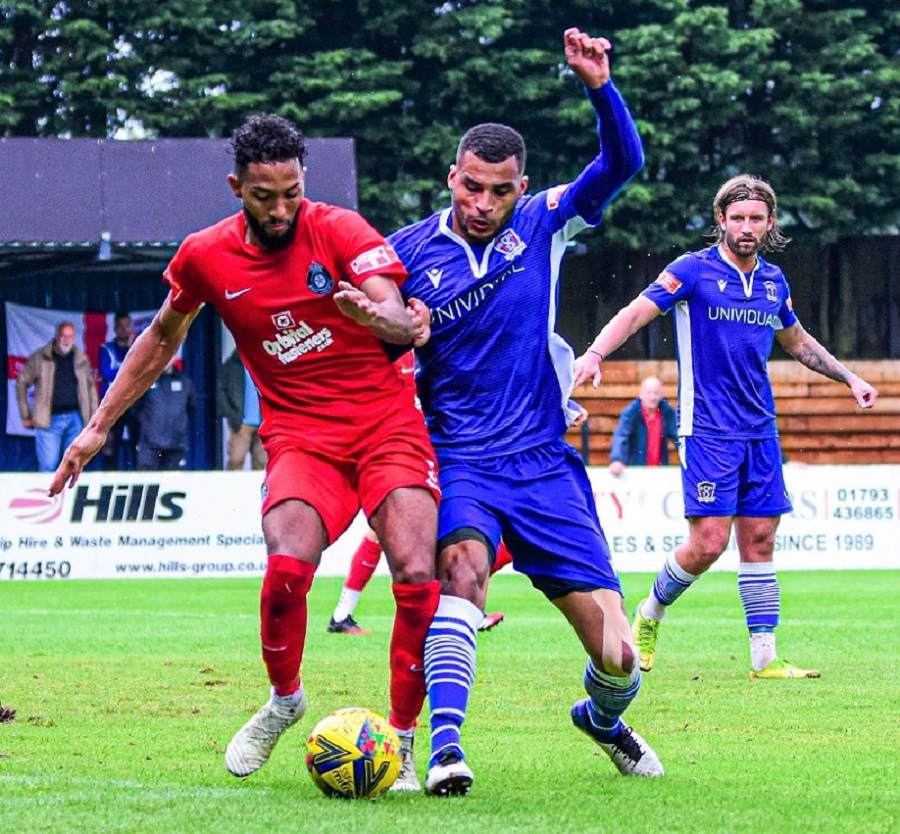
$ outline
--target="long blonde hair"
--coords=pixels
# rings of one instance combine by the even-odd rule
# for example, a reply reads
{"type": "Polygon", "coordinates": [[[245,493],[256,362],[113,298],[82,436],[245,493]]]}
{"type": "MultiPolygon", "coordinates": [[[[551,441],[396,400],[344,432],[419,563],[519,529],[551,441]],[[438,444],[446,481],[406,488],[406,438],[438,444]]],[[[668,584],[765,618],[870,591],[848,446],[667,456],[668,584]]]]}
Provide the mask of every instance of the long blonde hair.
{"type": "Polygon", "coordinates": [[[776,220],[764,236],[761,247],[765,251],[780,251],[791,241],[781,233],[776,215],[777,199],[773,188],[765,181],[751,174],[740,174],[730,179],[721,185],[713,201],[713,211],[714,225],[711,235],[720,244],[724,239],[724,232],[719,221],[720,217],[724,217],[728,206],[735,202],[746,200],[759,200],[767,205],[770,215],[776,220]]]}

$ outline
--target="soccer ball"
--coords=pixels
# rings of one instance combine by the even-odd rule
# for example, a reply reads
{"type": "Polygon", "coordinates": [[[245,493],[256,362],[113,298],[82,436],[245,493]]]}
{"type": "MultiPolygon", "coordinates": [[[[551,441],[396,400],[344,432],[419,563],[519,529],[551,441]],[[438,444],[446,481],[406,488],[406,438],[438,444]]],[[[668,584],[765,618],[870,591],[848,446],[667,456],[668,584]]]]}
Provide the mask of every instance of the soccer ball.
{"type": "Polygon", "coordinates": [[[314,783],[329,797],[363,798],[376,799],[386,792],[398,777],[401,767],[400,741],[396,732],[383,717],[365,708],[353,707],[339,710],[323,718],[312,730],[307,741],[306,764],[314,783]]]}

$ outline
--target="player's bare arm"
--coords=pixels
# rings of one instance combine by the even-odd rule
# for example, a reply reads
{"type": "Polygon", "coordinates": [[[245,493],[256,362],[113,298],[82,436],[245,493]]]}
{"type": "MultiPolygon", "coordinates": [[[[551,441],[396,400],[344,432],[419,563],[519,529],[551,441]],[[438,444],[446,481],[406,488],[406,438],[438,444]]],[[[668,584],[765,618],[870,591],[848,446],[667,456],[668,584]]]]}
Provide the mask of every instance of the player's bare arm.
{"type": "Polygon", "coordinates": [[[167,298],[151,323],[135,341],[118,372],[115,380],[88,423],[66,451],[48,490],[49,495],[57,495],[67,485],[74,486],[84,467],[102,448],[111,427],[121,415],[149,389],[175,355],[199,309],[186,316],[173,310],[167,298]]]}
{"type": "Polygon", "coordinates": [[[586,352],[575,360],[574,384],[576,387],[591,379],[594,388],[599,387],[602,376],[600,368],[602,361],[618,348],[634,334],[660,315],[660,309],[643,295],[638,295],[630,304],[623,308],[606,324],[586,352]]]}
{"type": "Polygon", "coordinates": [[[378,338],[391,344],[406,345],[413,341],[415,330],[413,320],[404,303],[394,280],[390,277],[375,275],[365,280],[359,289],[345,281],[340,281],[334,299],[342,313],[368,329],[378,338]]]}
{"type": "Polygon", "coordinates": [[[863,408],[870,408],[875,402],[879,393],[874,387],[848,369],[803,328],[799,322],[793,326],[776,332],[776,337],[785,351],[804,366],[833,380],[845,383],[850,389],[859,406],[863,408]]]}
{"type": "Polygon", "coordinates": [[[608,82],[610,78],[610,70],[608,54],[611,49],[611,44],[605,37],[594,38],[576,28],[570,28],[564,32],[565,55],[568,64],[586,87],[593,89],[599,88],[608,82]]]}

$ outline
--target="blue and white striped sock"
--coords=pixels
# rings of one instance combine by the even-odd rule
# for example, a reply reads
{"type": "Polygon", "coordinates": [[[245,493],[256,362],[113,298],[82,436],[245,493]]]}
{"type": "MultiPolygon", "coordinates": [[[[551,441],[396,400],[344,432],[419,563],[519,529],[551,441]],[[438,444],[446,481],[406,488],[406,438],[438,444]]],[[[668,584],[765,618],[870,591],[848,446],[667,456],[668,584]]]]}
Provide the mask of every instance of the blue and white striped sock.
{"type": "Polygon", "coordinates": [[[756,563],[740,562],[737,573],[739,594],[744,609],[747,627],[752,631],[772,631],[778,625],[780,613],[780,587],[777,581],[774,563],[770,562],[756,563]]]}
{"type": "Polygon", "coordinates": [[[598,669],[589,658],[584,675],[584,688],[589,696],[588,709],[591,722],[598,732],[608,739],[612,739],[617,733],[621,722],[620,717],[636,697],[641,685],[641,673],[637,664],[630,676],[620,677],[612,676],[598,669]]]}
{"type": "Polygon", "coordinates": [[[674,554],[670,554],[657,576],[651,593],[641,610],[643,616],[659,620],[663,618],[666,607],[672,604],[697,580],[698,576],[690,574],[680,567],[675,558],[674,554]]]}
{"type": "Polygon", "coordinates": [[[431,757],[428,768],[433,767],[444,753],[452,752],[464,759],[460,739],[460,730],[465,719],[469,695],[473,686],[476,672],[476,632],[483,618],[483,611],[465,599],[441,594],[438,607],[426,638],[424,663],[426,684],[430,704],[431,726],[431,757]]]}
{"type": "Polygon", "coordinates": [[[764,668],[777,657],[774,629],[778,626],[780,615],[780,587],[777,581],[776,573],[773,562],[755,563],[740,562],[738,570],[738,588],[745,615],[747,626],[750,632],[749,640],[750,644],[751,664],[754,670],[758,671],[764,668]]]}

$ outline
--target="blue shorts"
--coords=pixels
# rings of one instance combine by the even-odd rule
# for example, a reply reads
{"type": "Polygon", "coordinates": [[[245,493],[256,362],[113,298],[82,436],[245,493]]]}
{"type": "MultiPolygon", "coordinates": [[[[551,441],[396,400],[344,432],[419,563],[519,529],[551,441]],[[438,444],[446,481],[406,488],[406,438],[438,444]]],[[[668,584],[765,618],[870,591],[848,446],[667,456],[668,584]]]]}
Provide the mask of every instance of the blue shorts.
{"type": "Polygon", "coordinates": [[[792,511],[792,505],[786,490],[782,467],[782,456],[779,437],[748,440],[687,436],[679,438],[679,444],[685,512],[685,517],[726,517],[730,516],[769,517],[781,516],[792,511]]]}
{"type": "MultiPolygon", "coordinates": [[[[439,512],[438,544],[458,531],[477,530],[495,551],[502,537],[513,557],[514,568],[529,577],[534,586],[552,600],[574,591],[592,591],[600,588],[611,589],[621,593],[618,577],[611,563],[609,548],[599,522],[592,488],[581,458],[571,446],[561,440],[518,453],[475,461],[439,461],[442,496],[439,512]]],[[[473,538],[464,534],[459,538],[473,538]]]]}

